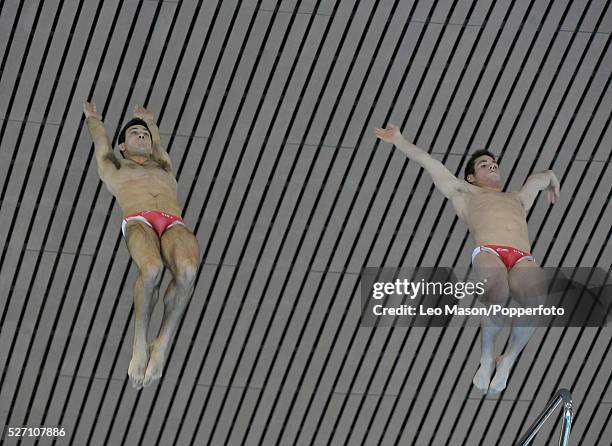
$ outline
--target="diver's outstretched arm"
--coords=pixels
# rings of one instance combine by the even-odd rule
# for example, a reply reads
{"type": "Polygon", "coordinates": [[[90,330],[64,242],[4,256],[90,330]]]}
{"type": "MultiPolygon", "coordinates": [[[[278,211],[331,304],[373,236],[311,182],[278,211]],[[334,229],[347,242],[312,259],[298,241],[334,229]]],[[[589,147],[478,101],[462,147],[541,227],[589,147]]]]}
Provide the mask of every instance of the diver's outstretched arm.
{"type": "Polygon", "coordinates": [[[98,113],[94,103],[84,102],[83,106],[83,110],[86,117],[86,123],[95,148],[95,155],[98,169],[98,173],[103,182],[111,169],[116,169],[120,168],[120,164],[113,152],[107,133],[102,122],[102,116],[98,113]]]}
{"type": "Polygon", "coordinates": [[[560,196],[560,185],[556,176],[552,170],[548,170],[546,171],[534,174],[528,177],[525,183],[519,193],[519,197],[525,209],[529,210],[533,204],[538,194],[541,190],[545,190],[547,201],[552,204],[556,203],[560,196]]]}
{"type": "Polygon", "coordinates": [[[384,141],[392,143],[410,159],[414,161],[426,170],[430,174],[435,185],[445,197],[452,198],[458,194],[468,191],[468,183],[455,177],[443,164],[431,156],[430,154],[404,139],[398,127],[390,123],[386,129],[378,128],[374,129],[376,136],[384,141]]]}

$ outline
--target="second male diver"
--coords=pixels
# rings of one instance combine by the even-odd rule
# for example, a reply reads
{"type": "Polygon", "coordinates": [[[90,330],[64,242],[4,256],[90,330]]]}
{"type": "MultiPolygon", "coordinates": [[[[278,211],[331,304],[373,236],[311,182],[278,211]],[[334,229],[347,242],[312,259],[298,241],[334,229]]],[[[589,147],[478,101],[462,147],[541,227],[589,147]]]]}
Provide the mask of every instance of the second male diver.
{"type": "MultiPolygon", "coordinates": [[[[477,278],[487,284],[483,301],[488,305],[496,304],[505,305],[510,295],[524,305],[540,303],[545,294],[545,279],[542,271],[531,255],[526,214],[540,191],[545,189],[548,202],[555,203],[559,198],[560,191],[559,182],[551,170],[531,175],[519,192],[503,192],[499,170],[494,156],[486,150],[475,152],[466,166],[465,180],[455,177],[444,165],[424,151],[404,139],[396,125],[389,125],[386,129],[378,128],[374,130],[377,137],[393,144],[409,158],[421,166],[430,174],[437,189],[451,201],[458,217],[466,223],[477,245],[471,256],[477,278]]],[[[507,351],[496,359],[493,351],[496,337],[503,327],[503,317],[495,317],[483,317],[481,322],[482,349],[480,366],[473,379],[474,385],[483,392],[498,393],[504,389],[511,369],[519,354],[526,345],[534,330],[534,326],[521,326],[517,323],[513,324],[507,351]]]]}
{"type": "Polygon", "coordinates": [[[159,132],[152,113],[137,105],[134,109],[134,119],[130,120],[120,132],[118,148],[124,159],[119,159],[114,153],[102,122],[102,118],[93,103],[85,102],[83,107],[87,125],[95,147],[98,174],[109,190],[115,197],[123,212],[122,230],[131,256],[140,271],[133,288],[134,302],[135,328],[132,357],[127,371],[134,388],[148,386],[161,377],[168,349],[191,296],[199,260],[199,248],[196,238],[183,222],[177,198],[177,183],[172,171],[171,160],[161,144],[159,132]],[[152,311],[155,304],[154,297],[160,274],[164,265],[171,271],[172,279],[164,295],[164,315],[157,338],[151,343],[147,343],[147,332],[152,311]]]}

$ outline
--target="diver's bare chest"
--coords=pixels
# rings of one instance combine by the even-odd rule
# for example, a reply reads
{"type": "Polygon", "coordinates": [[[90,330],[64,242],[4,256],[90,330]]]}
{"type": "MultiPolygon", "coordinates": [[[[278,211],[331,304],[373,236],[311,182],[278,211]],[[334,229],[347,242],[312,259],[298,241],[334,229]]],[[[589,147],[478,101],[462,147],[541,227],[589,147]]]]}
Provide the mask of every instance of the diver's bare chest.
{"type": "Polygon", "coordinates": [[[472,195],[469,199],[467,203],[468,212],[473,213],[486,212],[497,212],[501,215],[506,214],[524,214],[524,209],[516,193],[512,192],[482,192],[472,195]]]}
{"type": "Polygon", "coordinates": [[[137,183],[140,184],[146,184],[153,187],[156,185],[176,186],[176,180],[173,174],[164,170],[156,163],[153,162],[142,165],[123,164],[120,170],[115,171],[110,182],[117,186],[137,183]]]}

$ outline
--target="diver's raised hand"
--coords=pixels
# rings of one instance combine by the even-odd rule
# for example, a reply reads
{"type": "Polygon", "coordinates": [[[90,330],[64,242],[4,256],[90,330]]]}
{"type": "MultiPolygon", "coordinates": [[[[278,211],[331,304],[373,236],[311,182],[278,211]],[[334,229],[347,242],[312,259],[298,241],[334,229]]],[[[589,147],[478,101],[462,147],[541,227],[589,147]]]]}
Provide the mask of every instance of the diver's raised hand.
{"type": "Polygon", "coordinates": [[[553,204],[559,200],[560,196],[560,184],[556,176],[552,170],[549,170],[548,172],[550,176],[550,182],[545,191],[547,202],[553,204]]]}
{"type": "Polygon", "coordinates": [[[402,139],[401,133],[399,129],[396,125],[392,124],[388,124],[387,129],[379,128],[374,128],[374,132],[376,136],[384,141],[389,142],[394,144],[402,139]]]}
{"type": "Polygon", "coordinates": [[[133,109],[133,113],[135,117],[142,119],[146,121],[153,121],[154,119],[154,113],[145,109],[145,108],[137,104],[136,104],[133,109]]]}
{"type": "Polygon", "coordinates": [[[97,112],[96,106],[93,102],[89,102],[85,101],[83,104],[83,110],[86,117],[87,118],[91,117],[97,119],[101,121],[102,119],[102,115],[97,112]]]}

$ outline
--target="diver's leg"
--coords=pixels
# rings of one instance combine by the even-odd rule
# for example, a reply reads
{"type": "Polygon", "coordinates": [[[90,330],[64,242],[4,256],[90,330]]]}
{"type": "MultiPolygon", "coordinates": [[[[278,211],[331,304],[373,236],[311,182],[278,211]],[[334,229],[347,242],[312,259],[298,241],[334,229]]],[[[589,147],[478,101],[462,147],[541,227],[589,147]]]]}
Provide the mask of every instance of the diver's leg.
{"type": "MultiPolygon", "coordinates": [[[[485,282],[485,293],[479,297],[483,304],[488,307],[495,304],[504,306],[508,303],[509,292],[507,272],[504,264],[496,255],[489,252],[483,251],[474,258],[474,267],[478,282],[485,282]]],[[[495,341],[503,326],[503,316],[482,316],[481,321],[481,353],[480,366],[473,379],[473,385],[486,394],[495,367],[494,352],[495,341]]]]}
{"type": "MultiPolygon", "coordinates": [[[[546,279],[542,270],[534,261],[524,260],[515,264],[508,274],[511,295],[524,306],[536,306],[545,302],[546,284],[546,279]]],[[[534,332],[538,317],[528,317],[513,321],[511,333],[506,351],[496,361],[496,372],[489,389],[494,393],[501,392],[506,386],[510,372],[516,360],[534,332]]]]}
{"type": "Polygon", "coordinates": [[[184,314],[192,294],[199,261],[199,250],[197,241],[194,235],[183,225],[175,225],[163,233],[161,240],[161,249],[164,260],[174,276],[164,295],[164,313],[162,323],[157,337],[151,344],[150,352],[151,356],[146,371],[144,382],[145,387],[159,379],[162,375],[168,349],[173,341],[178,325],[184,314]]]}
{"type": "Polygon", "coordinates": [[[163,266],[158,238],[154,230],[142,222],[130,221],[125,228],[125,236],[130,254],[139,269],[139,274],[134,285],[134,329],[133,352],[128,371],[133,388],[142,388],[149,356],[147,341],[147,332],[154,303],[154,296],[158,278],[163,266]]]}

